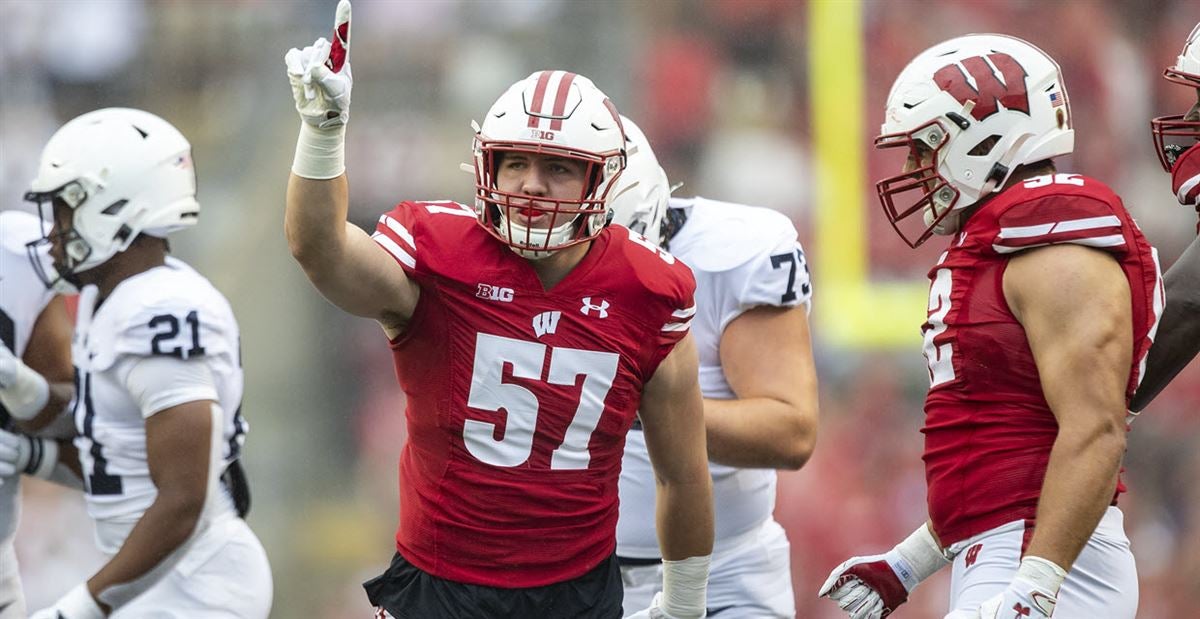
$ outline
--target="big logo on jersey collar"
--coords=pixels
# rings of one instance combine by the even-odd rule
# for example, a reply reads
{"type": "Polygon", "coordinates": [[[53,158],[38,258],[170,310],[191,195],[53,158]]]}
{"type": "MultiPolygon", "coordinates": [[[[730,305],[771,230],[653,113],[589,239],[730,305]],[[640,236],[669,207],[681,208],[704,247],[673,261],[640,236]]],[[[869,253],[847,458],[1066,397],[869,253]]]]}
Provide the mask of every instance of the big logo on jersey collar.
{"type": "Polygon", "coordinates": [[[1003,105],[1005,109],[1020,111],[1029,116],[1030,106],[1025,79],[1028,74],[1022,66],[1008,54],[997,52],[984,57],[971,57],[941,68],[934,75],[934,81],[938,86],[964,105],[969,99],[975,103],[970,113],[974,118],[981,121],[999,111],[999,105],[1003,105]],[[1002,83],[994,71],[999,70],[1003,79],[1002,83]],[[974,82],[974,86],[967,80],[968,74],[974,82]]]}

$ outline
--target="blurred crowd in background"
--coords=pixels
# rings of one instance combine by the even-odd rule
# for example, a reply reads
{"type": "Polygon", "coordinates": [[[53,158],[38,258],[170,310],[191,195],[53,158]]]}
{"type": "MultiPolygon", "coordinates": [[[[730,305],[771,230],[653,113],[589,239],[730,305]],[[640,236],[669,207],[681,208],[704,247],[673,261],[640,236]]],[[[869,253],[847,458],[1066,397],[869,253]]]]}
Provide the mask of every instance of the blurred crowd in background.
{"type": "MultiPolygon", "coordinates": [[[[398,454],[405,437],[403,405],[384,336],[375,324],[343,315],[318,296],[291,260],[282,235],[284,192],[298,126],[283,68],[283,53],[328,33],[335,3],[274,0],[4,0],[0,2],[0,208],[29,209],[21,201],[43,143],[62,122],[91,109],[112,106],[142,107],[175,123],[193,141],[203,211],[200,227],[173,240],[175,253],[197,266],[229,297],[241,324],[247,387],[243,411],[251,424],[245,459],[255,499],[249,520],[269,551],[276,581],[275,616],[343,619],[371,612],[359,584],[385,567],[394,550],[398,454]]],[[[401,199],[472,199],[472,180],[458,165],[470,158],[471,124],[509,84],[540,68],[566,68],[588,76],[645,129],[678,193],[768,206],[792,216],[814,266],[838,239],[815,238],[814,212],[867,208],[869,273],[879,281],[921,281],[943,246],[937,238],[914,252],[885,224],[869,184],[835,204],[818,204],[814,183],[809,70],[810,3],[799,0],[379,0],[355,0],[352,57],[355,85],[347,153],[353,221],[366,227],[401,199]]],[[[867,180],[892,174],[870,149],[890,83],[912,56],[938,41],[974,31],[1020,35],[1061,62],[1075,118],[1076,153],[1058,167],[1096,177],[1115,187],[1168,267],[1195,235],[1195,213],[1176,204],[1151,148],[1149,118],[1188,110],[1195,93],[1160,79],[1200,16],[1196,0],[872,0],[860,2],[865,98],[863,154],[867,180]]],[[[791,536],[798,617],[836,618],[836,606],[814,595],[829,570],[849,555],[884,551],[925,519],[921,424],[927,378],[917,323],[899,345],[874,347],[822,336],[822,315],[840,309],[823,303],[818,276],[812,320],[821,390],[821,428],[815,456],[801,471],[781,475],[777,517],[791,536]]],[[[1141,618],[1184,619],[1200,616],[1200,362],[1194,362],[1131,427],[1125,477],[1130,490],[1121,500],[1141,579],[1141,618]]],[[[31,608],[50,602],[100,564],[80,497],[44,484],[27,483],[17,549],[31,608]]],[[[923,584],[896,619],[938,617],[944,613],[948,572],[923,584]]]]}

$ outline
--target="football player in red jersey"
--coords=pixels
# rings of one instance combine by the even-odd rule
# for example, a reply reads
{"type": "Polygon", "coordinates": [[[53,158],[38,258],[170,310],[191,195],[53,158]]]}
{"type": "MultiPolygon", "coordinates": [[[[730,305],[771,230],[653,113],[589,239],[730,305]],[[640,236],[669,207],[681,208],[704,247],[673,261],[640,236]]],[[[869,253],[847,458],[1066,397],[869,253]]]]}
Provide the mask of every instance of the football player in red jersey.
{"type": "Polygon", "coordinates": [[[624,136],[616,109],[589,79],[566,71],[541,71],[519,81],[499,98],[476,129],[473,152],[477,192],[473,208],[448,201],[406,201],[382,216],[371,237],[346,221],[348,192],[342,151],[352,82],[349,64],[350,5],[344,0],[338,7],[333,41],[289,51],[285,59],[302,125],[288,190],[285,228],[292,252],[320,293],[347,312],[379,321],[392,349],[398,379],[407,396],[406,418],[409,435],[400,460],[400,518],[393,561],[386,573],[364,585],[378,616],[404,618],[470,617],[621,618],[622,584],[614,554],[619,472],[625,437],[639,411],[658,479],[657,519],[665,566],[663,594],[638,615],[644,618],[702,618],[713,537],[711,482],[708,474],[697,355],[688,330],[694,311],[694,277],[675,257],[620,227],[607,227],[612,189],[624,166],[624,136]]]}
{"type": "Polygon", "coordinates": [[[1052,159],[1073,152],[1071,108],[1057,62],[1022,39],[998,35],[968,35],[938,44],[916,57],[894,81],[877,147],[902,147],[909,156],[901,174],[876,183],[884,211],[900,235],[914,247],[935,234],[950,236],[947,248],[932,270],[928,319],[923,327],[931,386],[925,403],[925,454],[929,521],[886,554],[852,558],[835,568],[820,591],[855,618],[887,616],[919,582],[944,566],[953,564],[949,618],[1134,618],[1139,597],[1136,570],[1116,500],[1126,432],[1124,417],[1161,310],[1161,281],[1156,256],[1116,195],[1098,180],[1057,170],[1052,159]]]}
{"type": "MultiPolygon", "coordinates": [[[[1131,411],[1140,412],[1200,351],[1200,237],[1197,237],[1164,275],[1167,304],[1147,362],[1145,376],[1132,402],[1131,411]]],[[[1172,178],[1172,189],[1181,204],[1194,207],[1200,217],[1200,24],[1196,24],[1174,66],[1164,70],[1164,77],[1170,81],[1194,90],[1197,100],[1186,114],[1155,118],[1152,122],[1152,132],[1160,162],[1172,178]]],[[[1196,230],[1200,234],[1200,221],[1196,230]]]]}

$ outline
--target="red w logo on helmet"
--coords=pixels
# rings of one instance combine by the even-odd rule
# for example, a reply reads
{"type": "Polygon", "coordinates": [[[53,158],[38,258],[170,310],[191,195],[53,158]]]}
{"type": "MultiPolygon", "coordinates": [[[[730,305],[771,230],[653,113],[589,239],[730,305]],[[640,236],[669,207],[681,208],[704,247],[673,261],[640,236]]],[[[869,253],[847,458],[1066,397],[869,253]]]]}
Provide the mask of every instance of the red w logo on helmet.
{"type": "Polygon", "coordinates": [[[979,56],[963,59],[960,64],[950,64],[938,70],[934,75],[934,83],[964,105],[968,100],[976,102],[970,114],[978,120],[982,120],[999,111],[998,105],[1003,105],[1005,109],[1020,111],[1030,115],[1030,105],[1025,80],[1028,72],[1014,59],[1006,53],[995,53],[987,55],[987,60],[979,56]],[[965,70],[974,81],[975,87],[968,82],[965,70]],[[993,66],[1000,72],[1003,82],[996,75],[993,66]]]}

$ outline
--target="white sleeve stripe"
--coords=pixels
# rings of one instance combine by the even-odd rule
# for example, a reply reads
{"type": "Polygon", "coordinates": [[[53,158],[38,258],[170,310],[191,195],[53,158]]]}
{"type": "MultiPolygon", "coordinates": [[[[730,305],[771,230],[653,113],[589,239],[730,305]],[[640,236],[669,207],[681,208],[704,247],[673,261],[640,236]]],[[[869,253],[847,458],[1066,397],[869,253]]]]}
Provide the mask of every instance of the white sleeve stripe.
{"type": "Polygon", "coordinates": [[[389,237],[381,233],[377,232],[371,236],[377,243],[402,263],[411,268],[415,268],[415,259],[403,249],[393,240],[389,237]]]}
{"type": "Polygon", "coordinates": [[[1176,195],[1179,202],[1186,205],[1188,194],[1192,192],[1200,183],[1200,175],[1196,175],[1182,183],[1176,195]]]}
{"type": "Polygon", "coordinates": [[[690,327],[690,322],[681,322],[679,323],[669,323],[663,326],[662,330],[660,331],[667,332],[687,331],[690,327]]]}
{"type": "MultiPolygon", "coordinates": [[[[1056,244],[1074,244],[1093,247],[1115,247],[1125,245],[1125,240],[1122,234],[1105,236],[1083,238],[1060,242],[1056,244]]],[[[1032,245],[1011,247],[997,244],[993,244],[993,250],[1000,254],[1006,254],[1050,245],[1050,242],[1032,245]]]]}
{"type": "Polygon", "coordinates": [[[1092,229],[1106,227],[1117,227],[1121,225],[1118,217],[1114,215],[1077,219],[1036,225],[1012,227],[1002,227],[998,238],[1005,239],[1013,239],[1034,237],[1052,233],[1058,233],[1092,229]]]}
{"type": "Polygon", "coordinates": [[[398,221],[384,214],[381,218],[381,222],[394,232],[411,247],[414,254],[416,252],[415,240],[409,231],[398,221]]]}
{"type": "Polygon", "coordinates": [[[476,217],[476,213],[472,210],[468,210],[464,207],[459,206],[455,207],[447,207],[432,205],[427,205],[426,208],[430,213],[439,213],[469,217],[476,217]]]}
{"type": "Polygon", "coordinates": [[[672,313],[672,317],[677,318],[689,318],[693,316],[696,312],[696,305],[690,306],[692,307],[677,310],[672,313]]]}

